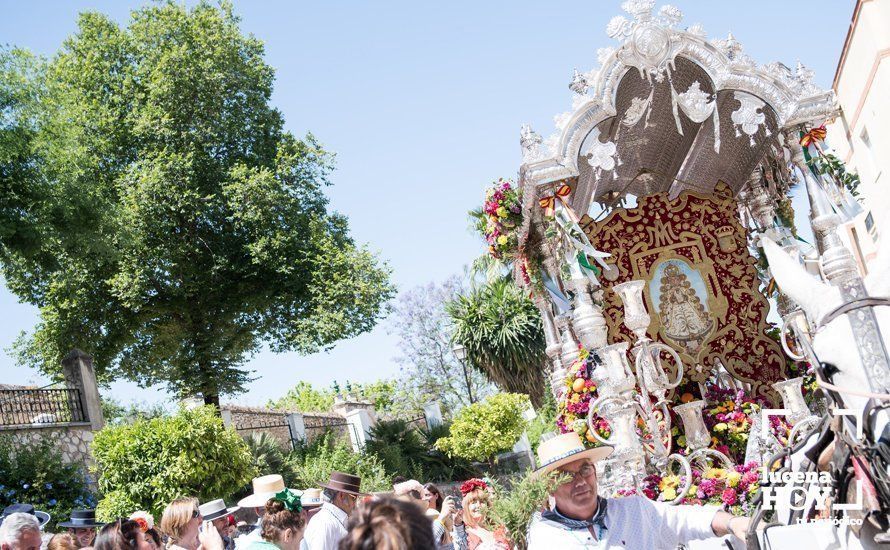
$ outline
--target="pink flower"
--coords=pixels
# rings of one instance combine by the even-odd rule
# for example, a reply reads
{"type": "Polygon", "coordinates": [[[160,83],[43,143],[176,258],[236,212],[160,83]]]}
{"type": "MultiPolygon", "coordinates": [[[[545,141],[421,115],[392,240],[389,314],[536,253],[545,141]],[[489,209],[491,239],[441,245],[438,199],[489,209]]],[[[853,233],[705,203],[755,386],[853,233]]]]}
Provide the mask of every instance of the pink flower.
{"type": "Polygon", "coordinates": [[[721,495],[721,499],[723,503],[729,506],[736,504],[737,500],[735,491],[731,488],[726,488],[721,495]]]}

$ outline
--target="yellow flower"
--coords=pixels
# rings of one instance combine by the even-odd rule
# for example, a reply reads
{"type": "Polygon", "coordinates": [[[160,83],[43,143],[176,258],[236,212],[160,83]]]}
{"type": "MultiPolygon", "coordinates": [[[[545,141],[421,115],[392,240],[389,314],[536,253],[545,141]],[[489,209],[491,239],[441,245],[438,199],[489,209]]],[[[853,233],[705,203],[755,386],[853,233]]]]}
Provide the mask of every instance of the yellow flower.
{"type": "Polygon", "coordinates": [[[716,424],[713,429],[718,432],[723,431],[725,431],[728,427],[726,423],[720,423],[716,424]]]}
{"type": "Polygon", "coordinates": [[[506,236],[502,235],[497,238],[497,240],[498,244],[503,245],[504,245],[507,243],[508,239],[506,236]]]}
{"type": "Polygon", "coordinates": [[[508,211],[502,206],[496,210],[498,217],[503,218],[507,217],[508,211]]]}
{"type": "Polygon", "coordinates": [[[703,477],[709,479],[713,479],[722,480],[726,478],[726,472],[724,469],[716,468],[708,468],[705,472],[703,477]]]}
{"type": "Polygon", "coordinates": [[[733,488],[737,486],[740,479],[741,479],[742,475],[738,472],[733,471],[727,474],[726,478],[728,486],[733,488]]]}
{"type": "Polygon", "coordinates": [[[659,489],[663,492],[669,488],[675,488],[680,484],[679,476],[675,475],[670,475],[663,477],[659,483],[659,489]]]}
{"type": "Polygon", "coordinates": [[[664,497],[664,500],[674,500],[677,496],[676,490],[674,488],[670,487],[668,488],[662,492],[662,496],[664,497]]]}

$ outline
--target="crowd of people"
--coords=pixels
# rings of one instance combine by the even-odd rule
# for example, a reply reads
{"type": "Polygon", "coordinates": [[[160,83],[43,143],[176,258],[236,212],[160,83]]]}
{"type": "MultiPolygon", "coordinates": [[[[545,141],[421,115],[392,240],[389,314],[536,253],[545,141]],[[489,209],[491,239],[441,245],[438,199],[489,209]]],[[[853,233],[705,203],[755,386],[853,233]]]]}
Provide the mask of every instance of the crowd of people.
{"type": "MultiPolygon", "coordinates": [[[[286,487],[282,475],[272,474],[253,479],[252,493],[230,508],[220,498],[201,504],[193,497],[176,498],[164,509],[157,527],[152,516],[143,510],[109,523],[98,522],[94,510],[73,510],[70,519],[57,525],[66,531],[49,536],[42,531],[50,516],[28,504],[16,504],[5,509],[0,519],[0,550],[161,550],[408,550],[511,550],[510,533],[493,523],[489,513],[492,496],[491,487],[482,479],[471,479],[460,485],[461,498],[445,495],[434,484],[401,478],[394,479],[391,493],[362,494],[360,477],[333,471],[328,482],[317,489],[298,491],[286,487]],[[235,523],[235,512],[253,510],[256,521],[235,523]]],[[[585,448],[577,434],[569,432],[540,443],[538,475],[558,471],[563,477],[547,502],[535,511],[526,536],[531,550],[550,550],[554,548],[673,548],[692,540],[733,534],[743,539],[749,521],[710,506],[672,506],[637,496],[606,498],[598,494],[596,464],[610,455],[611,447],[585,448]]]]}

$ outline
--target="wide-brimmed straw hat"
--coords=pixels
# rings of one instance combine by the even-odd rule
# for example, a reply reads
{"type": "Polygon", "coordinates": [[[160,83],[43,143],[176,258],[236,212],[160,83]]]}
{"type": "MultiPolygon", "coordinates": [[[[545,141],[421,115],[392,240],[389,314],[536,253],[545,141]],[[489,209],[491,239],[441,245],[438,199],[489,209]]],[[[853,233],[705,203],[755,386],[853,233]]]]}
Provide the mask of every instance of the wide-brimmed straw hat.
{"type": "Polygon", "coordinates": [[[302,507],[305,508],[317,507],[323,505],[322,492],[321,488],[310,488],[302,491],[302,494],[300,498],[302,507]]]}
{"type": "Polygon", "coordinates": [[[82,509],[78,510],[72,510],[68,521],[58,523],[58,527],[73,528],[95,528],[102,527],[105,523],[96,521],[96,513],[94,509],[82,509]]]}
{"type": "Polygon", "coordinates": [[[16,513],[24,513],[32,515],[37,518],[41,528],[47,524],[50,521],[51,517],[47,512],[36,510],[32,504],[26,504],[13,504],[5,508],[0,516],[0,524],[2,524],[3,520],[10,515],[16,513]]]}
{"type": "Polygon", "coordinates": [[[322,484],[321,487],[330,489],[336,491],[356,495],[366,495],[360,491],[361,477],[336,471],[333,471],[327,484],[322,484]]]}
{"type": "Polygon", "coordinates": [[[579,435],[573,431],[552,438],[539,444],[538,449],[538,461],[539,467],[534,471],[538,474],[548,472],[575,461],[583,459],[588,459],[594,462],[608,457],[613,452],[613,447],[607,446],[586,449],[579,435]]]}
{"type": "Polygon", "coordinates": [[[204,520],[209,521],[232,514],[240,510],[240,506],[229,507],[227,508],[223,499],[216,499],[200,505],[199,510],[204,520]]]}
{"type": "MultiPolygon", "coordinates": [[[[282,476],[277,474],[271,474],[252,479],[253,494],[249,495],[238,502],[238,506],[244,508],[256,508],[263,507],[269,499],[286,488],[282,476]]],[[[300,494],[299,490],[294,492],[300,494]]]]}

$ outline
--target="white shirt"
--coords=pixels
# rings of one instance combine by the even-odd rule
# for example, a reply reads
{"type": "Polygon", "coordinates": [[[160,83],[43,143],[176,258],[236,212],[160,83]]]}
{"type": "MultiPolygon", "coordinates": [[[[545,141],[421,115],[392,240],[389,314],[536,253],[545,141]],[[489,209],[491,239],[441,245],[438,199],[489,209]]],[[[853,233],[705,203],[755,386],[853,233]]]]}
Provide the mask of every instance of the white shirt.
{"type": "Polygon", "coordinates": [[[554,521],[543,519],[538,514],[533,520],[529,529],[528,550],[576,549],[581,548],[615,549],[619,548],[638,549],[656,549],[673,550],[680,544],[691,540],[715,537],[710,524],[720,508],[716,506],[673,506],[636,496],[609,499],[606,510],[605,523],[606,530],[602,534],[602,540],[597,540],[587,528],[574,530],[554,521]]]}
{"type": "Polygon", "coordinates": [[[321,508],[310,520],[305,530],[303,540],[308,550],[337,550],[339,543],[347,534],[346,523],[348,517],[346,513],[332,504],[325,502],[321,508]]]}

